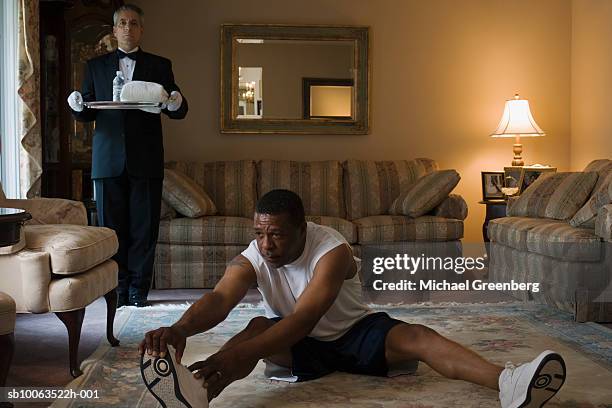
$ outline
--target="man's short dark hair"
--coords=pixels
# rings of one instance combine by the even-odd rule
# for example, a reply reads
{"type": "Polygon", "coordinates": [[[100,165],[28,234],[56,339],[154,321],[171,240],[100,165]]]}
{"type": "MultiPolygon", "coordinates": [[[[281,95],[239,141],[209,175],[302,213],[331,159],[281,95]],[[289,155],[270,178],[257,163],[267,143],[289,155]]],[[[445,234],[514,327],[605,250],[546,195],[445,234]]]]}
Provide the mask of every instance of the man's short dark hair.
{"type": "Polygon", "coordinates": [[[256,207],[256,212],[259,214],[268,214],[272,215],[285,214],[289,214],[290,222],[295,226],[299,226],[305,222],[305,213],[302,201],[299,195],[292,191],[283,189],[276,189],[264,194],[258,201],[256,207]]]}
{"type": "Polygon", "coordinates": [[[113,15],[113,25],[116,26],[117,24],[118,16],[120,12],[125,11],[132,11],[136,12],[139,16],[141,26],[142,25],[144,25],[144,14],[143,10],[139,7],[133,4],[125,4],[116,9],[113,15]]]}

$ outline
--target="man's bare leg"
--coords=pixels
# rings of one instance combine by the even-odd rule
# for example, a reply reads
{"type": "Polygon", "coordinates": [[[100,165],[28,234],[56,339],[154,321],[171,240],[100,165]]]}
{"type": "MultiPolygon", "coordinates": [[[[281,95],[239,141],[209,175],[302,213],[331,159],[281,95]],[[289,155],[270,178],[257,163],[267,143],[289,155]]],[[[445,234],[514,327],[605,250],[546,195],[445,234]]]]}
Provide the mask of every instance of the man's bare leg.
{"type": "Polygon", "coordinates": [[[457,343],[442,336],[432,329],[425,326],[405,323],[397,325],[390,330],[386,339],[386,357],[388,366],[393,367],[410,360],[420,360],[442,375],[448,378],[464,380],[493,389],[498,390],[498,380],[503,368],[489,362],[474,352],[457,343]]]}

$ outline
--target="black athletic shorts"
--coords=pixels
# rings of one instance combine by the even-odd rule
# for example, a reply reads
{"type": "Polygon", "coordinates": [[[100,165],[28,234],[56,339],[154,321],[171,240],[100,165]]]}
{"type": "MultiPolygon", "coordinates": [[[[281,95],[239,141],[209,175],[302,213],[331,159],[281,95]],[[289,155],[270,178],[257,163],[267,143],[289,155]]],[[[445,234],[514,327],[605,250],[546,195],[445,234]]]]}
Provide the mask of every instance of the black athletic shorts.
{"type": "MultiPolygon", "coordinates": [[[[321,341],[308,336],[301,340],[291,348],[292,356],[292,374],[297,377],[299,381],[306,381],[318,378],[336,371],[341,371],[351,373],[378,376],[387,376],[389,370],[387,366],[385,354],[385,340],[390,329],[396,325],[404,322],[390,317],[387,313],[379,312],[367,315],[359,321],[338,339],[331,341],[321,341]]],[[[273,318],[274,321],[278,321],[282,318],[273,318]]]]}

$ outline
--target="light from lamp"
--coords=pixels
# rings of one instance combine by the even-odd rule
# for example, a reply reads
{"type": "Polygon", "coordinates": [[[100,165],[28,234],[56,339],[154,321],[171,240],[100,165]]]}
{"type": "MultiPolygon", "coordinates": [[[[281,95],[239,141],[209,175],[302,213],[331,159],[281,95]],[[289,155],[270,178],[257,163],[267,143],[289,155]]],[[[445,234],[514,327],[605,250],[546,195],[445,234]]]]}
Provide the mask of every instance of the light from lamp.
{"type": "Polygon", "coordinates": [[[535,121],[530,111],[528,100],[520,98],[517,92],[513,100],[506,100],[504,111],[501,119],[496,130],[489,136],[494,137],[515,137],[516,141],[513,147],[514,155],[513,166],[523,166],[524,164],[521,156],[522,150],[522,145],[520,142],[520,137],[527,137],[544,136],[545,134],[535,121]]]}

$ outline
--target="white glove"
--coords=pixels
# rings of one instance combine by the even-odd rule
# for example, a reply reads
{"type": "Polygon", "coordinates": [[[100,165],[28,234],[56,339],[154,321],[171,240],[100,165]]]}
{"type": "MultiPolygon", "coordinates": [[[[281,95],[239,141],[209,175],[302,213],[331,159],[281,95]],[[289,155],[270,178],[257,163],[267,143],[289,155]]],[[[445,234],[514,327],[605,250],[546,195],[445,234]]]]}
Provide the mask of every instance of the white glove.
{"type": "Polygon", "coordinates": [[[176,111],[181,107],[183,99],[181,94],[177,91],[172,91],[169,98],[166,103],[166,108],[170,111],[176,111]]]}
{"type": "Polygon", "coordinates": [[[82,95],[79,91],[73,91],[69,96],[67,100],[68,103],[71,109],[77,112],[82,112],[84,107],[82,95]]]}

